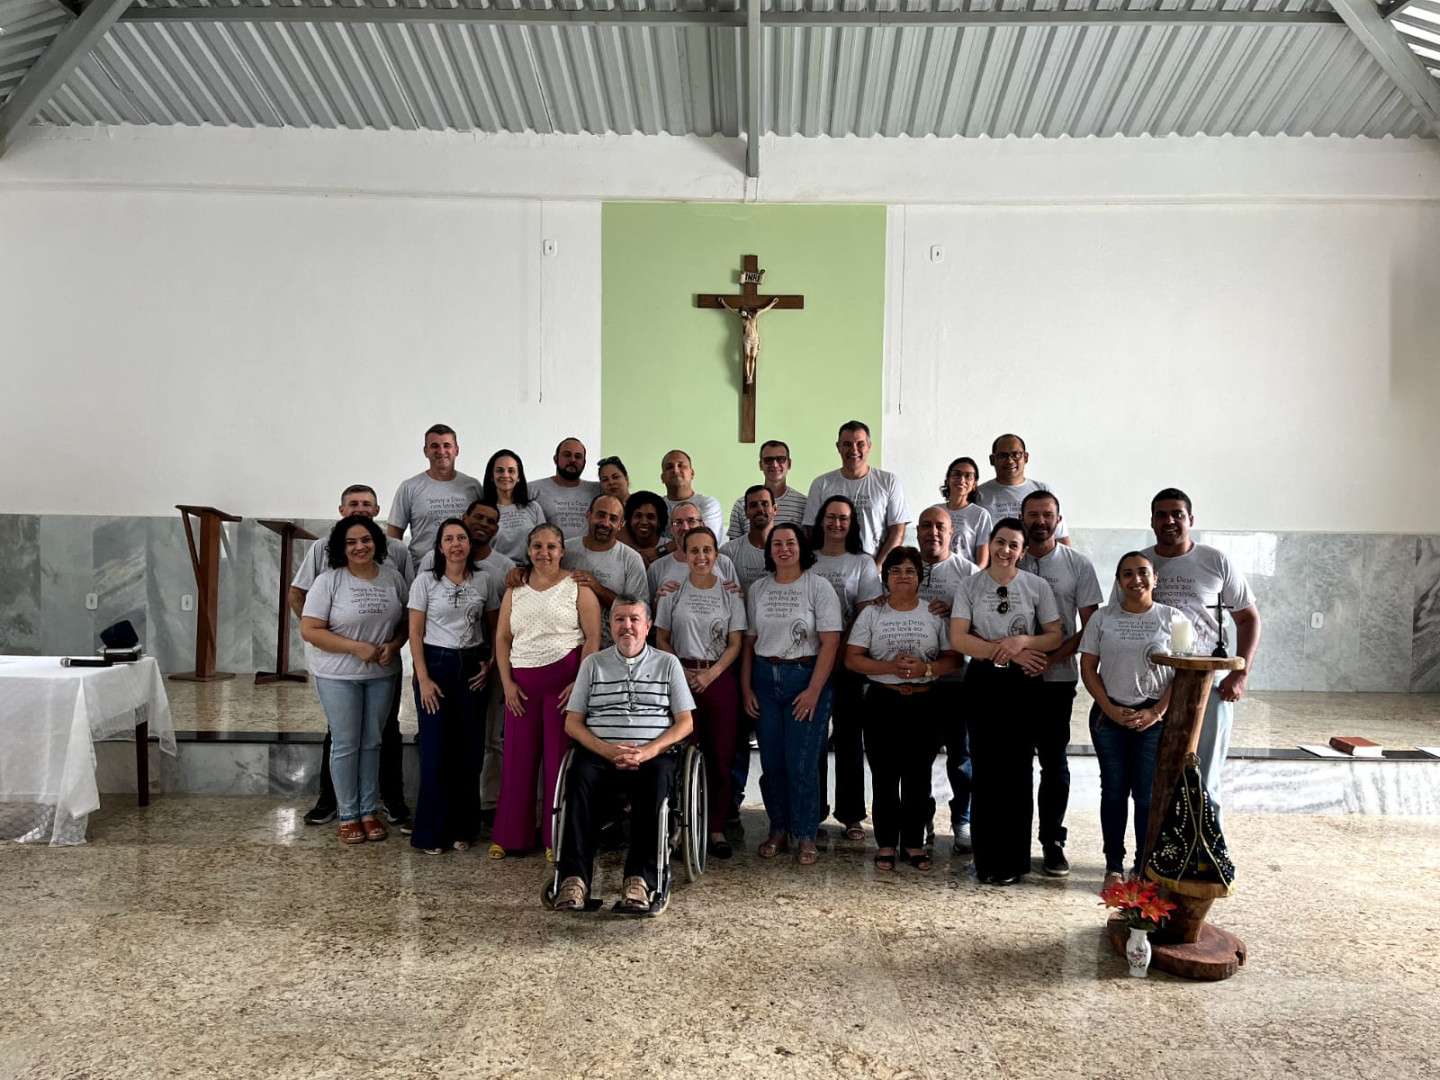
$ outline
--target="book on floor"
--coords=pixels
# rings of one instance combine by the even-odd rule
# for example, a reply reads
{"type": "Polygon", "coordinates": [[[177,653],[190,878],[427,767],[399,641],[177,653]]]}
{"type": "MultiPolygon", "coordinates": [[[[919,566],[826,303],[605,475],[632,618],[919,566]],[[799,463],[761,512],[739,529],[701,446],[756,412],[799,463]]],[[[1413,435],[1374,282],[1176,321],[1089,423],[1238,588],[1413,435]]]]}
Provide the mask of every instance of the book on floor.
{"type": "Polygon", "coordinates": [[[1329,739],[1330,747],[1358,758],[1382,758],[1382,745],[1359,736],[1336,736],[1329,739]]]}

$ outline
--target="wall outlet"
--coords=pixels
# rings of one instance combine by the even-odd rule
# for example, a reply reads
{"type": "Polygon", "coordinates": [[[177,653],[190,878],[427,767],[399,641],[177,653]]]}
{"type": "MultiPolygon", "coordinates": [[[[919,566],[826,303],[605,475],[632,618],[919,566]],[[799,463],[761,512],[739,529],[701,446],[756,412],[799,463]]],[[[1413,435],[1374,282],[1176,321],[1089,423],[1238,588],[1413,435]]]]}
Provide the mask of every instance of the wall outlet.
{"type": "Polygon", "coordinates": [[[544,239],[542,242],[542,255],[549,257],[557,256],[558,251],[558,246],[556,241],[552,239],[544,239]]]}
{"type": "Polygon", "coordinates": [[[937,264],[943,263],[945,254],[944,247],[940,245],[932,245],[929,252],[931,262],[937,264]]]}
{"type": "Polygon", "coordinates": [[[190,594],[183,594],[180,599],[180,608],[182,612],[188,612],[193,610],[194,606],[194,597],[190,594]]]}
{"type": "Polygon", "coordinates": [[[1311,627],[1318,630],[1323,628],[1324,622],[1324,614],[1318,611],[1311,614],[1311,627]]]}
{"type": "Polygon", "coordinates": [[[85,597],[85,607],[87,610],[94,611],[98,609],[98,595],[95,593],[87,593],[85,597]]]}

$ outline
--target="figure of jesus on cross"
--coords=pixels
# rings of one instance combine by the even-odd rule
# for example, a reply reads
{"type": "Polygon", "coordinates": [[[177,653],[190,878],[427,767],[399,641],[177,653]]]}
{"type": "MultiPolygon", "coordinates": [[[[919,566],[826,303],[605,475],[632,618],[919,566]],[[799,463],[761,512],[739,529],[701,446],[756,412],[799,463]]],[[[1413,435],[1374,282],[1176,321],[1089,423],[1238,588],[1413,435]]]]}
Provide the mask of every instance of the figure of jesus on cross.
{"type": "Polygon", "coordinates": [[[759,294],[758,289],[766,272],[759,268],[757,255],[745,255],[742,264],[740,293],[727,296],[697,295],[697,307],[722,309],[740,316],[742,332],[741,442],[751,443],[755,441],[755,415],[757,364],[761,343],[758,327],[758,316],[773,309],[786,310],[799,310],[804,308],[804,295],[786,295],[764,296],[759,294]]]}

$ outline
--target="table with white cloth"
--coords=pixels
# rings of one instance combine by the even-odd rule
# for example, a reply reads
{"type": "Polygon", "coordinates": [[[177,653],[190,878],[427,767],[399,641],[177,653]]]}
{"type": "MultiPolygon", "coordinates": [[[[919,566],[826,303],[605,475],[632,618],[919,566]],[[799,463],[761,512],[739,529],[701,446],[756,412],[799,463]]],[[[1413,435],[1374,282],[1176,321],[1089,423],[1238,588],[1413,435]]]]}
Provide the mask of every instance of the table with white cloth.
{"type": "Polygon", "coordinates": [[[148,737],[155,735],[163,752],[176,754],[175,734],[159,665],[153,657],[106,667],[64,667],[58,657],[0,656],[0,838],[60,845],[85,843],[88,815],[100,807],[93,742],[127,736],[136,739],[138,786],[142,806],[148,801],[148,737]]]}

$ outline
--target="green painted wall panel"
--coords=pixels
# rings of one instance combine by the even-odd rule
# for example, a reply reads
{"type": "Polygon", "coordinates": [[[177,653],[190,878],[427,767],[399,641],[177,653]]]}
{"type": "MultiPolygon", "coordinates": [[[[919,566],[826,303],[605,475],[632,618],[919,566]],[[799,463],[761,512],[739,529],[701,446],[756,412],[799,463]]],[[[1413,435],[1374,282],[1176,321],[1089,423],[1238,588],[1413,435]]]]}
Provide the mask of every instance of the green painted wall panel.
{"type": "Polygon", "coordinates": [[[839,467],[834,438],[840,422],[855,417],[870,424],[876,447],[871,463],[881,465],[881,426],[886,214],[883,206],[772,206],[612,203],[603,207],[602,438],[604,455],[620,454],[631,473],[631,488],[662,491],[658,463],[675,446],[691,453],[696,466],[696,490],[718,497],[725,507],[761,477],[757,466],[760,441],[780,437],[791,445],[794,483],[806,488],[814,475],[839,467]],[[741,356],[739,317],[694,306],[697,293],[737,294],[741,258],[753,252],[767,273],[762,292],[804,294],[805,310],[769,312],[760,318],[762,348],[757,373],[756,444],[739,443],[741,356]]]}

